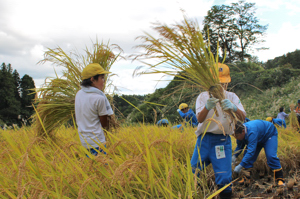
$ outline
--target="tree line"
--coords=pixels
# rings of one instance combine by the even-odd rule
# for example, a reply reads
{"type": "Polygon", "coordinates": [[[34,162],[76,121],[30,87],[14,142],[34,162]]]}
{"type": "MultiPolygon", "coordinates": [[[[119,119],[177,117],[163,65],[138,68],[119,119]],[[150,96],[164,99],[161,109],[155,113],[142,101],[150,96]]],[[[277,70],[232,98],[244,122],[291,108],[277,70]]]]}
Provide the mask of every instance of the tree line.
{"type": "Polygon", "coordinates": [[[32,106],[33,100],[35,97],[34,93],[35,85],[33,80],[30,76],[26,74],[21,78],[17,70],[13,70],[11,64],[2,63],[1,67],[0,76],[0,124],[2,125],[6,124],[7,125],[11,125],[15,124],[20,125],[26,124],[27,125],[31,123],[30,117],[34,113],[34,109],[32,106]]]}

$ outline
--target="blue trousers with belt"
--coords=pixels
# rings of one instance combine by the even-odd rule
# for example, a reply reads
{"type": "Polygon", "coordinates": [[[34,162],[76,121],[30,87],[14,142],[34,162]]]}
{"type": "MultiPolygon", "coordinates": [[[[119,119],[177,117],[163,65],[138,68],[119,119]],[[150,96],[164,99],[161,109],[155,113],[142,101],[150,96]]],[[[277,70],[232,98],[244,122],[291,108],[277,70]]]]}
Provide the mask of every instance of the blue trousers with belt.
{"type": "MultiPolygon", "coordinates": [[[[229,135],[225,136],[221,134],[206,133],[202,140],[202,135],[198,136],[195,148],[191,160],[191,164],[194,174],[197,168],[201,170],[205,167],[212,163],[213,168],[215,175],[215,181],[218,187],[221,188],[227,184],[231,183],[232,179],[232,170],[231,166],[232,158],[232,148],[231,139],[229,135]],[[225,153],[225,157],[218,157],[216,149],[217,146],[223,146],[224,151],[225,153]],[[201,167],[200,160],[202,164],[202,169],[201,167]]],[[[224,192],[231,192],[231,185],[224,190],[224,192]]]]}
{"type": "MultiPolygon", "coordinates": [[[[268,166],[273,170],[280,169],[281,167],[280,161],[278,157],[277,156],[278,138],[277,135],[273,135],[275,136],[270,137],[267,141],[263,143],[259,143],[256,148],[255,152],[251,159],[247,163],[244,167],[245,168],[252,168],[255,161],[256,161],[259,154],[262,148],[264,148],[265,153],[267,161],[268,166]]],[[[244,155],[245,156],[247,152],[247,150],[246,149],[244,155]]]]}

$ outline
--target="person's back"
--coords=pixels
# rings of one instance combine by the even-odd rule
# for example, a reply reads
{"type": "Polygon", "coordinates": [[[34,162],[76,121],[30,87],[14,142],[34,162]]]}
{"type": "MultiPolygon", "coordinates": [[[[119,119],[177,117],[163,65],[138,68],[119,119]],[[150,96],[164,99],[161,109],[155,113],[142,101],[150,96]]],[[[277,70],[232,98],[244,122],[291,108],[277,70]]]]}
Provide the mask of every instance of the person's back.
{"type": "Polygon", "coordinates": [[[284,112],[284,108],[282,107],[280,107],[279,112],[276,118],[276,119],[280,119],[284,121],[285,121],[285,118],[289,116],[289,115],[284,112]]]}
{"type": "Polygon", "coordinates": [[[286,128],[286,124],[285,120],[280,119],[276,118],[276,119],[272,117],[267,117],[266,120],[268,122],[270,122],[276,126],[274,127],[282,127],[286,128]]]}
{"type": "Polygon", "coordinates": [[[105,79],[105,74],[108,74],[110,72],[104,70],[98,63],[93,63],[86,66],[83,70],[81,74],[82,78],[81,86],[81,90],[78,91],[75,97],[75,115],[76,121],[78,128],[78,132],[82,146],[88,149],[92,154],[96,155],[99,153],[93,149],[101,151],[98,144],[104,144],[105,148],[105,141],[104,129],[109,129],[109,122],[108,117],[113,116],[113,111],[108,100],[105,95],[102,91],[104,87],[105,79]]]}
{"type": "Polygon", "coordinates": [[[76,94],[75,101],[75,114],[76,122],[78,126],[78,130],[80,139],[84,147],[89,148],[86,143],[86,142],[92,145],[92,146],[97,147],[96,142],[93,146],[94,140],[99,141],[103,143],[105,142],[105,136],[99,119],[99,115],[107,115],[105,101],[104,97],[100,96],[99,94],[93,93],[87,93],[81,90],[76,94]]]}
{"type": "Polygon", "coordinates": [[[167,119],[162,119],[158,121],[157,124],[159,126],[167,127],[169,123],[167,119]]]}
{"type": "Polygon", "coordinates": [[[257,139],[258,144],[259,143],[262,143],[269,139],[269,138],[277,133],[277,131],[274,125],[270,122],[262,120],[253,120],[246,123],[244,123],[244,125],[246,128],[246,134],[245,138],[246,140],[253,139],[257,139]]]}
{"type": "MultiPolygon", "coordinates": [[[[283,178],[283,173],[280,161],[277,155],[278,141],[278,133],[276,128],[271,122],[260,120],[254,120],[243,124],[238,121],[235,127],[235,133],[234,137],[242,144],[247,145],[247,150],[245,150],[244,155],[241,162],[235,167],[234,172],[239,174],[243,168],[247,171],[247,170],[253,168],[253,165],[259,155],[260,151],[264,148],[268,166],[273,170],[274,174],[274,179],[277,183],[278,186],[284,186],[285,182],[283,178]]],[[[242,180],[238,181],[239,184],[243,184],[250,181],[251,175],[247,175],[245,171],[243,177],[242,175],[242,180]]],[[[243,148],[237,145],[236,151],[243,148]]],[[[237,152],[233,159],[236,159],[239,154],[237,152]]],[[[251,174],[251,170],[248,170],[249,171],[251,174]]]]}
{"type": "Polygon", "coordinates": [[[286,128],[286,124],[285,120],[280,119],[276,118],[277,119],[273,119],[273,124],[278,127],[282,127],[286,128]]]}

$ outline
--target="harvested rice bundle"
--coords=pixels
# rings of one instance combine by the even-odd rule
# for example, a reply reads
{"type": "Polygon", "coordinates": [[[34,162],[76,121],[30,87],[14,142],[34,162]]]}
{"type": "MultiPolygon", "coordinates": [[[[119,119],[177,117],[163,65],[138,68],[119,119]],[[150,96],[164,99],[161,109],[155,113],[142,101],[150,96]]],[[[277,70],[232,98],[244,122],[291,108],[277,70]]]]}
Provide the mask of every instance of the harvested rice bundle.
{"type": "Polygon", "coordinates": [[[289,121],[292,128],[298,129],[300,128],[296,113],[294,112],[295,108],[295,105],[291,104],[290,107],[291,113],[289,115],[289,121]]]}
{"type": "MultiPolygon", "coordinates": [[[[224,94],[224,90],[220,83],[218,67],[218,53],[214,57],[214,56],[210,49],[210,44],[205,42],[198,25],[197,21],[190,20],[185,17],[182,23],[176,23],[175,25],[169,26],[158,23],[156,25],[153,29],[159,34],[159,38],[155,38],[149,34],[145,33],[147,35],[138,37],[143,43],[136,47],[141,48],[146,52],[135,56],[135,59],[140,61],[144,64],[149,67],[147,70],[141,71],[142,67],[138,67],[135,71],[134,75],[152,74],[161,73],[167,75],[179,77],[182,80],[196,85],[202,89],[209,91],[210,95],[222,101],[225,97],[224,94]],[[157,61],[154,64],[153,60],[157,61]]],[[[237,118],[233,111],[225,111],[230,115],[234,122],[238,119],[237,118]]],[[[218,48],[217,48],[216,52],[218,52],[218,48]]]]}
{"type": "MultiPolygon", "coordinates": [[[[53,138],[52,132],[63,124],[66,124],[73,121],[74,126],[75,125],[74,112],[75,94],[81,89],[80,85],[81,81],[81,72],[85,66],[91,63],[99,63],[106,71],[110,70],[112,65],[117,59],[119,57],[122,50],[116,45],[106,45],[97,41],[93,46],[92,50],[86,49],[86,55],[81,55],[77,52],[75,52],[68,54],[59,47],[55,49],[48,49],[44,54],[44,59],[39,62],[40,63],[49,62],[57,66],[63,67],[62,76],[53,78],[47,78],[43,86],[36,91],[38,95],[36,101],[38,104],[36,110],[37,113],[34,117],[38,135],[43,136],[47,135],[53,138]],[[118,50],[119,52],[116,56],[112,50],[118,50]]],[[[106,76],[104,88],[103,90],[107,93],[113,84],[110,79],[114,74],[110,74],[106,76]]],[[[114,126],[118,126],[113,116],[110,121],[114,126]]]]}

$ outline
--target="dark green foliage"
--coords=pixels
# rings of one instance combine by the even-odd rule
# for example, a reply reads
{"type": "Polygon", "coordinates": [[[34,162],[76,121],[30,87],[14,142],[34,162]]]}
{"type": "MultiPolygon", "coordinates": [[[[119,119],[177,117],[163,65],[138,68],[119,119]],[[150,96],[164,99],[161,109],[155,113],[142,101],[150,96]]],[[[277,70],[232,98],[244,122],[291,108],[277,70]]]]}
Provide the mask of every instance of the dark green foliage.
{"type": "Polygon", "coordinates": [[[20,120],[18,118],[21,112],[21,105],[20,98],[18,93],[19,87],[19,75],[17,71],[12,71],[12,68],[10,64],[6,65],[4,62],[1,66],[0,85],[0,114],[1,120],[10,125],[14,123],[16,124],[20,124],[20,120]]]}
{"type": "Polygon", "coordinates": [[[21,102],[22,112],[21,110],[22,119],[23,119],[29,123],[27,124],[31,124],[31,115],[33,115],[34,111],[34,109],[32,105],[35,97],[34,91],[35,87],[35,84],[33,80],[29,75],[25,74],[22,78],[20,82],[20,88],[21,102]]]}
{"type": "MultiPolygon", "coordinates": [[[[3,63],[1,66],[0,77],[0,120],[8,125],[17,124],[22,126],[22,121],[23,115],[26,112],[26,116],[29,117],[32,113],[32,111],[28,112],[25,111],[23,104],[22,105],[23,97],[27,99],[27,93],[25,92],[22,96],[20,92],[25,91],[22,87],[24,84],[23,80],[24,76],[21,80],[19,74],[15,69],[13,72],[11,65],[3,63]]],[[[31,88],[35,88],[33,83],[33,86],[31,82],[31,88]]],[[[28,77],[24,78],[31,78],[32,83],[33,81],[32,78],[27,75],[28,77]]]]}
{"type": "Polygon", "coordinates": [[[258,89],[264,90],[269,89],[273,87],[280,87],[287,83],[293,77],[299,77],[300,73],[300,69],[291,69],[282,67],[270,69],[264,69],[260,66],[256,64],[250,62],[246,63],[247,62],[242,62],[235,65],[231,64],[229,65],[231,73],[232,82],[230,83],[228,88],[232,91],[237,93],[238,95],[242,95],[246,93],[251,93],[252,95],[260,91],[258,89]]]}
{"type": "Polygon", "coordinates": [[[204,26],[202,31],[204,39],[210,39],[211,46],[211,50],[215,56],[217,49],[217,42],[219,42],[219,45],[222,51],[222,56],[221,60],[223,59],[226,51],[226,62],[232,62],[237,58],[234,56],[235,52],[234,48],[237,44],[236,45],[237,36],[233,30],[234,28],[234,16],[233,18],[234,12],[231,6],[224,5],[214,5],[208,12],[203,22],[204,26]]]}
{"type": "Polygon", "coordinates": [[[275,58],[271,60],[268,60],[265,64],[265,68],[268,69],[280,67],[289,68],[300,69],[300,50],[295,50],[294,52],[290,52],[285,55],[280,56],[275,58]]]}
{"type": "Polygon", "coordinates": [[[133,105],[137,107],[138,106],[143,103],[143,102],[147,95],[123,95],[117,96],[119,95],[114,95],[113,98],[113,102],[115,110],[115,114],[118,120],[126,120],[126,119],[128,116],[135,108],[132,106],[133,105]],[[131,105],[130,105],[129,103],[133,104],[131,105]]]}
{"type": "MultiPolygon", "coordinates": [[[[226,63],[231,63],[236,60],[244,61],[247,57],[248,60],[251,59],[250,53],[254,44],[263,42],[265,41],[260,39],[264,34],[267,29],[267,25],[263,26],[258,23],[259,21],[255,15],[255,3],[248,3],[244,1],[240,1],[237,3],[232,3],[230,6],[226,5],[216,5],[211,8],[208,12],[203,22],[204,27],[203,30],[204,39],[208,39],[208,32],[210,39],[212,52],[215,53],[217,44],[219,41],[219,45],[222,51],[222,57],[223,59],[226,51],[226,63]]],[[[267,49],[265,48],[260,48],[258,50],[267,49]]]]}
{"type": "Polygon", "coordinates": [[[138,107],[140,111],[136,110],[136,109],[130,114],[128,119],[133,123],[142,122],[154,124],[159,120],[164,118],[168,119],[170,123],[181,123],[182,119],[179,115],[176,110],[178,109],[179,104],[183,103],[187,103],[191,109],[195,110],[195,102],[196,98],[200,92],[199,89],[194,86],[190,85],[176,77],[164,88],[157,89],[154,93],[146,97],[144,103],[138,107]]]}

